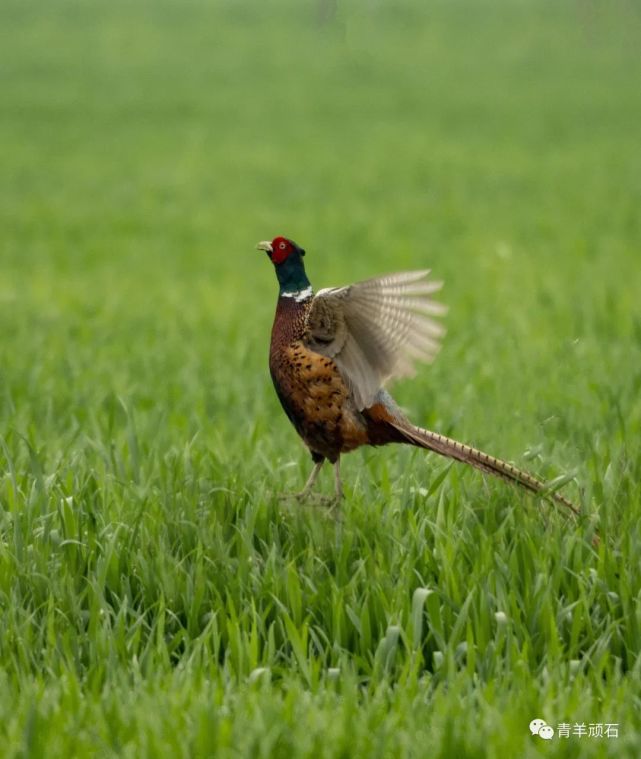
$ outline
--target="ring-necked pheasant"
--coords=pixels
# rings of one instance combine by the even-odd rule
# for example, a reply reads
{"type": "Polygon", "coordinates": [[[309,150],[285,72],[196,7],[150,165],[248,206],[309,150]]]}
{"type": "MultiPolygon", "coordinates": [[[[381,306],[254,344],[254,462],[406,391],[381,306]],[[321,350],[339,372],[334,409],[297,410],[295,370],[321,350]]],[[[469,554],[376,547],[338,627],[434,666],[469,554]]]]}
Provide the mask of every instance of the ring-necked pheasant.
{"type": "Polygon", "coordinates": [[[304,250],[291,240],[277,236],[273,241],[260,242],[256,248],[266,252],[274,265],[280,288],[271,340],[269,366],[276,392],[287,415],[309,449],[315,466],[300,496],[309,493],[325,460],[334,463],[336,498],[341,499],[340,456],[363,445],[410,444],[468,464],[484,472],[500,477],[580,513],[575,505],[558,493],[550,492],[542,480],[504,461],[435,432],[417,427],[406,418],[384,387],[389,380],[413,374],[415,360],[431,361],[437,352],[444,329],[432,318],[443,314],[446,309],[431,298],[443,283],[428,280],[429,270],[399,273],[368,280],[344,287],[323,289],[314,295],[303,265],[304,250]]]}

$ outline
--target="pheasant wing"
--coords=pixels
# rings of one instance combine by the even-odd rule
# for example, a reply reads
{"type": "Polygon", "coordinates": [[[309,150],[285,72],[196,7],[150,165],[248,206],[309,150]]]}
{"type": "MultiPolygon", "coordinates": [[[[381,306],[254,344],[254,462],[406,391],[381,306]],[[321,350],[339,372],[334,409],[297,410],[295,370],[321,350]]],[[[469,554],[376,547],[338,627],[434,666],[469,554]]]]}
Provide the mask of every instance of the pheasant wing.
{"type": "Polygon", "coordinates": [[[320,290],[314,298],[307,316],[306,339],[308,346],[317,352],[333,359],[350,385],[359,410],[371,406],[377,393],[386,382],[394,378],[413,375],[415,361],[431,361],[437,352],[444,329],[433,317],[442,315],[447,309],[430,297],[443,286],[441,282],[427,280],[429,270],[394,274],[368,280],[345,287],[320,290]]]}

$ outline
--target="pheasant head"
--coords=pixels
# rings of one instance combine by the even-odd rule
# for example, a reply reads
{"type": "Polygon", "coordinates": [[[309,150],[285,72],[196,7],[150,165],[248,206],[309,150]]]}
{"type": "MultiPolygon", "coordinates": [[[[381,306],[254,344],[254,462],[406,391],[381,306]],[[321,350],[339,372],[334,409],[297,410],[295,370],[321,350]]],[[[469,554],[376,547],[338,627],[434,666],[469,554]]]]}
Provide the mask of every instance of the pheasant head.
{"type": "Polygon", "coordinates": [[[303,261],[305,251],[293,241],[279,235],[271,241],[262,241],[257,244],[257,249],[265,251],[274,265],[280,288],[280,295],[285,296],[297,296],[303,293],[311,295],[311,284],[305,272],[303,261]]]}

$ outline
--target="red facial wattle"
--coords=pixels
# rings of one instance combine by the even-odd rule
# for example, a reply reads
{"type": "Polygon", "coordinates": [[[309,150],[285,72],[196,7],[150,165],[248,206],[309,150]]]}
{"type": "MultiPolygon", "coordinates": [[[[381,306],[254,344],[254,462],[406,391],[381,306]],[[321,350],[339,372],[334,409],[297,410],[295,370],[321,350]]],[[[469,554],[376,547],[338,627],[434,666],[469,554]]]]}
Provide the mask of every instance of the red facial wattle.
{"type": "Polygon", "coordinates": [[[294,249],[290,241],[282,237],[276,237],[272,242],[272,252],[270,257],[274,264],[280,264],[284,262],[293,251],[294,249]]]}

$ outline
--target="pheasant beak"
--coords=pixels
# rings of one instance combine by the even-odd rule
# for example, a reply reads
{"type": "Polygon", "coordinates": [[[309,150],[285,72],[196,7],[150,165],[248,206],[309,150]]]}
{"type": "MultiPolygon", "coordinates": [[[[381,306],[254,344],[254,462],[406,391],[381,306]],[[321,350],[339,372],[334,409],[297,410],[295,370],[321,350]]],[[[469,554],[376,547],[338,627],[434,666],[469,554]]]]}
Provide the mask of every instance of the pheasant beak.
{"type": "Polygon", "coordinates": [[[259,250],[264,251],[270,254],[273,253],[273,250],[271,242],[267,241],[261,241],[255,246],[259,250]]]}

